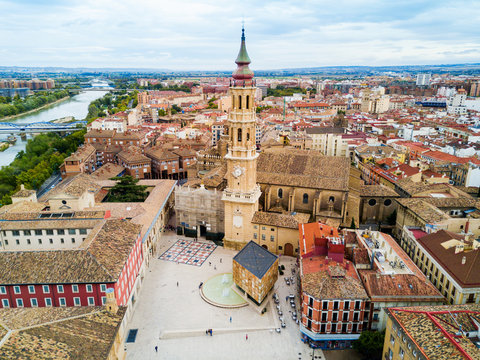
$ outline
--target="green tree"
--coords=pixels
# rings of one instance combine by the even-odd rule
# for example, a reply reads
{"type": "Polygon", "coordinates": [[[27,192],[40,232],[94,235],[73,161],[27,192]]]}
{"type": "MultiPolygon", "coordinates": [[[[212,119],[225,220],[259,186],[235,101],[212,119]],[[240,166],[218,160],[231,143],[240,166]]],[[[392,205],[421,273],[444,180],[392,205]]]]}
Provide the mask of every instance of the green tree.
{"type": "Polygon", "coordinates": [[[384,345],[385,331],[380,332],[376,331],[363,331],[360,336],[358,340],[353,343],[353,348],[359,352],[362,355],[363,359],[376,360],[381,360],[384,345]]]}
{"type": "Polygon", "coordinates": [[[147,198],[148,194],[146,192],[147,186],[143,185],[137,185],[139,179],[136,179],[131,176],[127,175],[128,176],[110,178],[117,181],[116,185],[110,189],[107,195],[106,200],[108,202],[143,202],[147,198]]]}

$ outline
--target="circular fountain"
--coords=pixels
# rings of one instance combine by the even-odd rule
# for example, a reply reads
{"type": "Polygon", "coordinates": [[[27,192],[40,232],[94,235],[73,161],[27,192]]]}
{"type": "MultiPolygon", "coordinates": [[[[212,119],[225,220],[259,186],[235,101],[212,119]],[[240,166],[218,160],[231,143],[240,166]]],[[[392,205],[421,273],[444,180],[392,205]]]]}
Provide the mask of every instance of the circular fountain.
{"type": "Polygon", "coordinates": [[[215,276],[206,281],[201,288],[200,294],[205,301],[215,306],[226,308],[235,308],[249,305],[232,287],[233,283],[233,278],[231,273],[223,273],[215,276]]]}

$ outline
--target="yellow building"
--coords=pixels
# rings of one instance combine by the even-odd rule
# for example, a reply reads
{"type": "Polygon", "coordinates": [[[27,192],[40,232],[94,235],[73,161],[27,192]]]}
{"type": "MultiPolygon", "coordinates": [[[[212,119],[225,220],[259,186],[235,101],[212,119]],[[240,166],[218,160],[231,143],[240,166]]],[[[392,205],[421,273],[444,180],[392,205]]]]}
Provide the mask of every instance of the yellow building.
{"type": "Polygon", "coordinates": [[[225,234],[224,243],[225,247],[240,250],[252,237],[251,219],[258,208],[258,202],[261,192],[256,180],[257,153],[256,148],[256,110],[254,102],[256,89],[252,71],[247,67],[251,62],[246,50],[244,30],[242,28],[242,36],[241,47],[236,60],[237,68],[233,75],[232,85],[230,89],[230,95],[232,99],[232,108],[228,115],[228,128],[229,134],[228,151],[225,157],[227,168],[225,176],[227,180],[227,186],[224,191],[222,199],[225,205],[225,234]]]}
{"type": "Polygon", "coordinates": [[[256,211],[252,220],[253,228],[253,240],[264,248],[274,253],[290,256],[298,256],[298,232],[299,224],[308,223],[310,216],[309,214],[301,213],[297,213],[294,215],[289,215],[256,211]]]}
{"type": "Polygon", "coordinates": [[[232,267],[234,283],[251,299],[257,304],[261,304],[272,288],[278,278],[278,257],[251,240],[233,259],[232,267]]]}
{"type": "Polygon", "coordinates": [[[480,303],[480,297],[480,261],[479,254],[480,242],[471,237],[442,230],[429,234],[425,233],[418,229],[412,229],[404,228],[400,244],[416,264],[451,304],[480,303]]]}

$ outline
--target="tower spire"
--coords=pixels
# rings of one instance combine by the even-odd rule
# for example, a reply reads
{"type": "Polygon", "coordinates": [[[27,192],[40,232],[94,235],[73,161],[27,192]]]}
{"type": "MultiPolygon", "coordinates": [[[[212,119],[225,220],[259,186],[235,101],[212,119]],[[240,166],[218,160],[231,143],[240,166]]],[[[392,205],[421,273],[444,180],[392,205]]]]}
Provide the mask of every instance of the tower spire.
{"type": "Polygon", "coordinates": [[[237,68],[233,74],[233,78],[236,82],[239,81],[246,83],[246,82],[250,82],[254,75],[253,71],[249,70],[249,65],[251,61],[248,55],[246,48],[245,31],[243,23],[242,25],[242,29],[241,44],[239,52],[235,61],[237,68]]]}

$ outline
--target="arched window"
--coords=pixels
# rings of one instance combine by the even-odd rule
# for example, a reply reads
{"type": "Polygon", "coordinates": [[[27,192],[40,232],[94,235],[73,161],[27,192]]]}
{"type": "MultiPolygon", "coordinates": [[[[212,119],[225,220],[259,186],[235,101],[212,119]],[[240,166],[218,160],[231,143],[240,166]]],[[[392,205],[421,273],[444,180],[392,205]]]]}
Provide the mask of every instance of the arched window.
{"type": "Polygon", "coordinates": [[[246,109],[249,109],[249,95],[247,95],[246,98],[246,109]]]}
{"type": "Polygon", "coordinates": [[[235,97],[233,94],[232,99],[232,107],[235,108],[236,108],[235,97]]]}
{"type": "Polygon", "coordinates": [[[250,139],[250,132],[248,129],[246,135],[246,140],[249,141],[250,139]]]}
{"type": "Polygon", "coordinates": [[[389,199],[387,199],[384,201],[384,205],[386,206],[390,206],[392,203],[393,202],[389,199]]]}
{"type": "Polygon", "coordinates": [[[280,187],[280,189],[278,189],[278,198],[283,198],[283,191],[280,187]]]}
{"type": "Polygon", "coordinates": [[[332,196],[329,197],[329,202],[335,202],[335,198],[332,196]]]}
{"type": "Polygon", "coordinates": [[[239,98],[239,102],[238,107],[240,109],[242,109],[242,97],[240,94],[239,98]]]}
{"type": "Polygon", "coordinates": [[[242,130],[240,127],[237,132],[237,138],[238,142],[241,142],[242,140],[242,130]]]}
{"type": "Polygon", "coordinates": [[[304,193],[306,194],[303,194],[303,202],[304,204],[308,204],[308,194],[304,193]]]}

